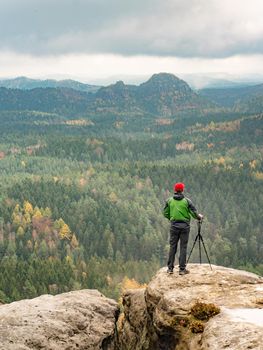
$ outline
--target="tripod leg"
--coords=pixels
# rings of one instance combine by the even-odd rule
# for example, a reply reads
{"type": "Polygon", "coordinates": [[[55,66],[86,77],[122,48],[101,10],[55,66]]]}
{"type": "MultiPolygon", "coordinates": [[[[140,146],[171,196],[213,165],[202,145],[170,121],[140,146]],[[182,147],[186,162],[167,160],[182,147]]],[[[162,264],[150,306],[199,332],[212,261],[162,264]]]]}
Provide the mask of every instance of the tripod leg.
{"type": "Polygon", "coordinates": [[[199,233],[199,241],[198,239],[199,247],[199,257],[200,265],[202,263],[201,252],[201,243],[200,236],[201,236],[199,233]]]}
{"type": "Polygon", "coordinates": [[[204,250],[206,254],[206,256],[210,266],[211,271],[212,269],[211,263],[206,249],[206,247],[204,241],[201,234],[200,233],[200,238],[202,242],[204,249],[204,250]]]}
{"type": "Polygon", "coordinates": [[[195,238],[193,245],[187,260],[187,264],[189,262],[191,255],[195,245],[198,238],[198,234],[195,238]]]}

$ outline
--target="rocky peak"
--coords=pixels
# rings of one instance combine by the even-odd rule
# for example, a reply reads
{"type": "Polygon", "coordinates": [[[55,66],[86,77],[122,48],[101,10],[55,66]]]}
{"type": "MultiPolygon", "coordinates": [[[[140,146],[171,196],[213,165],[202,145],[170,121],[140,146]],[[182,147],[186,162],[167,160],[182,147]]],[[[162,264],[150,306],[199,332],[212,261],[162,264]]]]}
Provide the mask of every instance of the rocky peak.
{"type": "Polygon", "coordinates": [[[121,80],[120,80],[116,82],[113,86],[121,88],[125,87],[125,85],[123,81],[121,80]]]}
{"type": "Polygon", "coordinates": [[[149,80],[143,83],[139,86],[140,90],[144,90],[146,89],[147,91],[152,90],[160,90],[164,92],[168,92],[172,90],[178,90],[186,92],[190,92],[192,91],[188,84],[174,75],[169,73],[157,73],[159,74],[154,74],[149,80]]]}
{"type": "Polygon", "coordinates": [[[114,84],[110,85],[106,87],[102,87],[94,96],[95,100],[95,105],[110,106],[114,106],[117,108],[119,107],[124,108],[134,104],[136,104],[134,98],[134,90],[135,86],[130,85],[126,85],[123,81],[118,81],[114,84]]]}
{"type": "Polygon", "coordinates": [[[181,80],[172,74],[164,73],[158,73],[160,74],[155,74],[147,81],[139,86],[136,91],[137,101],[142,108],[153,114],[161,116],[172,116],[176,115],[178,111],[183,111],[203,108],[208,105],[204,100],[193,91],[185,81],[181,80]]]}

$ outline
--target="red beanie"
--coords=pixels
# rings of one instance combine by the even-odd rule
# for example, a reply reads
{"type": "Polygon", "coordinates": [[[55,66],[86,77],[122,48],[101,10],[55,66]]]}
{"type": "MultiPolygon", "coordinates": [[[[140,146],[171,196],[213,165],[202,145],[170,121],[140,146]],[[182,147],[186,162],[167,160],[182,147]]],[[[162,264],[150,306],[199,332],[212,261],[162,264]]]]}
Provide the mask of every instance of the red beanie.
{"type": "Polygon", "coordinates": [[[184,183],[176,183],[174,186],[174,191],[177,192],[183,192],[184,191],[184,187],[185,187],[184,183]]]}

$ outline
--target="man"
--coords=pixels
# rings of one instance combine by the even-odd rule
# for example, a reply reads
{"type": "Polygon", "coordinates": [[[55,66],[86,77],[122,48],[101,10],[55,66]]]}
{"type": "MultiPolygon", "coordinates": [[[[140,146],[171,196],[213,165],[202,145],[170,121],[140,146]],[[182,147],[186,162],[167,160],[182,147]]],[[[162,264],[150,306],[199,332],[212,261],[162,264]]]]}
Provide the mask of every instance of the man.
{"type": "Polygon", "coordinates": [[[183,193],[185,187],[183,183],[176,183],[174,186],[174,196],[168,199],[164,208],[163,213],[166,218],[170,220],[171,224],[170,233],[170,248],[168,262],[168,268],[167,272],[171,274],[173,273],[175,256],[177,249],[178,243],[180,239],[179,275],[184,275],[190,273],[186,268],[186,263],[187,247],[190,229],[190,221],[191,217],[192,217],[200,221],[204,218],[202,214],[198,214],[196,209],[190,199],[186,198],[183,193]]]}

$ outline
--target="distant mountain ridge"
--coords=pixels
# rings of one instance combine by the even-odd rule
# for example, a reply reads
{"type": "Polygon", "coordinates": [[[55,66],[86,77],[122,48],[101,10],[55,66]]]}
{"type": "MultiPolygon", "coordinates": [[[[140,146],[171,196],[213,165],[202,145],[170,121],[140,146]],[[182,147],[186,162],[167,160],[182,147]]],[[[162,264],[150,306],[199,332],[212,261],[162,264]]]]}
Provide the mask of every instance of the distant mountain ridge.
{"type": "Polygon", "coordinates": [[[30,90],[10,89],[0,87],[0,110],[13,111],[21,111],[25,110],[30,111],[38,111],[62,114],[67,114],[83,112],[87,107],[91,93],[87,94],[87,93],[71,89],[63,88],[38,88],[30,90]]]}
{"type": "Polygon", "coordinates": [[[259,85],[227,88],[208,88],[199,90],[199,94],[213,101],[219,105],[226,107],[233,107],[237,108],[238,104],[244,105],[244,101],[250,104],[249,100],[257,98],[262,99],[262,106],[263,104],[263,84],[257,84],[259,85]]]}
{"type": "Polygon", "coordinates": [[[0,87],[3,87],[11,89],[16,89],[29,90],[37,88],[69,88],[85,92],[95,92],[101,87],[95,85],[85,84],[71,79],[61,80],[48,79],[44,80],[36,79],[32,79],[25,77],[16,77],[18,78],[0,80],[0,87]]]}
{"type": "Polygon", "coordinates": [[[67,116],[73,114],[77,116],[83,116],[93,114],[110,114],[143,115],[147,114],[164,117],[170,117],[180,112],[204,111],[221,108],[236,111],[258,113],[262,113],[263,109],[263,84],[252,86],[230,88],[204,89],[197,91],[192,90],[190,86],[184,81],[172,74],[166,73],[155,74],[149,79],[139,85],[127,85],[123,81],[119,81],[113,84],[101,88],[92,86],[69,80],[59,82],[53,81],[41,81],[42,87],[30,88],[39,82],[25,78],[19,78],[9,81],[9,86],[28,86],[28,88],[12,88],[0,87],[0,110],[39,111],[54,113],[67,116]],[[66,86],[48,87],[50,82],[63,84],[66,86]]]}
{"type": "Polygon", "coordinates": [[[192,90],[186,82],[171,74],[165,73],[154,74],[148,81],[138,86],[134,85],[126,85],[121,81],[106,87],[101,87],[98,91],[93,93],[80,91],[70,88],[37,88],[30,90],[8,89],[4,87],[0,88],[0,110],[37,110],[47,112],[63,113],[67,114],[78,113],[131,113],[142,114],[149,113],[162,116],[170,116],[175,114],[179,111],[196,110],[206,109],[214,105],[209,101],[192,90]]]}
{"type": "Polygon", "coordinates": [[[263,113],[263,84],[257,86],[250,90],[250,93],[245,96],[242,99],[235,102],[234,109],[236,111],[240,111],[252,113],[263,113]]]}

